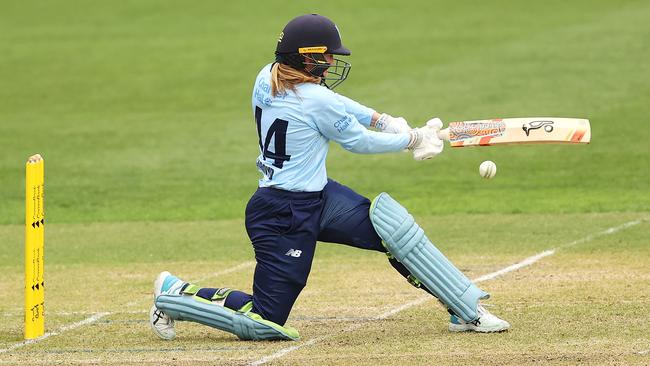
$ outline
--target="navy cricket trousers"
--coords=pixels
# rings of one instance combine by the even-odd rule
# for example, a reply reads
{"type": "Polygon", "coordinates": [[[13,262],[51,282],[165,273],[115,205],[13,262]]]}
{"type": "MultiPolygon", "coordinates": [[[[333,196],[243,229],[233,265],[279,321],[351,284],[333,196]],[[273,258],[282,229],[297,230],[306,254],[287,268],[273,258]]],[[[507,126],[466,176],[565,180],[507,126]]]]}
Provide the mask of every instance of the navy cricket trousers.
{"type": "Polygon", "coordinates": [[[260,188],[253,194],[246,208],[246,229],[254,248],[257,264],[255,269],[252,296],[240,292],[229,296],[226,306],[237,309],[252,298],[253,304],[252,311],[259,314],[265,319],[284,325],[297,298],[307,282],[311,267],[317,241],[338,243],[375,251],[385,252],[380,239],[372,225],[369,216],[370,201],[349,188],[330,179],[322,192],[292,192],[268,188],[260,188]]]}

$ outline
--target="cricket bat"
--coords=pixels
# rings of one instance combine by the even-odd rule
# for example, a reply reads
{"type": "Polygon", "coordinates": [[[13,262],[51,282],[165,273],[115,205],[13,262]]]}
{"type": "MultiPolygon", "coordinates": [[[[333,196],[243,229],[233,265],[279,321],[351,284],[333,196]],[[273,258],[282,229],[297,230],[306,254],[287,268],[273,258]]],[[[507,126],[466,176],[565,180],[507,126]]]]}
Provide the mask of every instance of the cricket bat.
{"type": "Polygon", "coordinates": [[[505,144],[547,144],[552,143],[589,144],[591,135],[589,119],[547,117],[527,117],[525,118],[512,118],[455,122],[451,122],[448,127],[438,132],[439,137],[450,142],[451,147],[480,146],[487,146],[505,144]]]}

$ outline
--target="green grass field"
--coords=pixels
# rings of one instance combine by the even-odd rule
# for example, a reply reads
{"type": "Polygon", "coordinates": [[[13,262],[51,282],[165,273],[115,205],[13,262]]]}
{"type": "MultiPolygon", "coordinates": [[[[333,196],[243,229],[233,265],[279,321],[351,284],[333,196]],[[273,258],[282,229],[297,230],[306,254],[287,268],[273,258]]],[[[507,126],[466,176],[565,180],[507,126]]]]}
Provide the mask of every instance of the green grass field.
{"type": "Polygon", "coordinates": [[[0,364],[249,364],[260,360],[277,365],[478,364],[497,365],[650,364],[650,341],[645,320],[650,309],[650,133],[647,118],[650,114],[650,3],[644,1],[450,2],[439,1],[381,2],[332,1],[311,5],[295,2],[52,1],[28,2],[1,0],[0,5],[0,321],[0,364]],[[450,150],[430,161],[414,162],[409,154],[362,156],[331,146],[328,174],[370,198],[385,190],[410,209],[435,243],[472,279],[492,273],[549,249],[558,250],[529,266],[480,283],[494,297],[487,303],[514,326],[508,333],[489,335],[447,333],[445,311],[394,273],[382,255],[329,244],[319,245],[310,280],[288,321],[303,334],[301,342],[243,342],[230,335],[195,324],[179,323],[177,340],[161,342],[148,328],[151,285],[157,273],[165,269],[201,284],[250,290],[254,256],[243,225],[244,206],[257,185],[257,137],[250,105],[252,82],[259,69],[272,59],[277,36],[288,19],[310,11],[330,16],[339,26],[353,66],[349,79],[335,90],[378,110],[404,116],[415,126],[436,115],[445,121],[524,116],[558,116],[590,118],[593,142],[587,146],[517,146],[450,150]],[[33,344],[22,345],[24,162],[36,152],[46,158],[46,289],[47,331],[57,334],[33,344]],[[499,174],[489,182],[478,177],[478,164],[487,159],[497,162],[499,174]],[[86,318],[92,322],[69,329],[86,318]]]}

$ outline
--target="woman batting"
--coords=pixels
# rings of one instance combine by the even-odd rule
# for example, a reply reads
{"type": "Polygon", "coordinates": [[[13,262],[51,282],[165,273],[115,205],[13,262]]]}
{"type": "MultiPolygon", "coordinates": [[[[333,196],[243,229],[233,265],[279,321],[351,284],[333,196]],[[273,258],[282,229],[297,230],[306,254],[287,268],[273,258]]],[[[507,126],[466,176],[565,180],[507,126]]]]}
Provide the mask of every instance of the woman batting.
{"type": "Polygon", "coordinates": [[[384,192],[371,201],[338,182],[328,179],[325,165],[330,139],[353,153],[372,154],[410,150],[415,160],[429,159],[442,152],[443,144],[437,134],[443,123],[438,119],[431,119],[424,127],[411,129],[405,119],[379,113],[331,90],[348,76],[350,64],[333,56],[351,54],[342,44],[338,29],[332,21],[320,15],[308,14],[291,20],[280,35],[277,45],[275,62],[264,67],[257,76],[252,94],[252,108],[256,124],[260,154],[256,163],[262,177],[246,208],[246,229],[254,248],[256,261],[252,294],[226,288],[205,288],[183,281],[167,272],[161,272],[154,284],[154,303],[150,312],[150,322],[155,333],[162,338],[171,339],[175,337],[174,320],[184,320],[197,322],[232,333],[243,339],[299,339],[298,332],[285,324],[293,305],[307,282],[317,241],[337,243],[386,253],[392,266],[412,284],[432,294],[446,307],[451,315],[449,330],[456,331],[497,332],[508,329],[510,325],[487,311],[478,301],[489,296],[473,284],[432,244],[405,208],[384,192]]]}

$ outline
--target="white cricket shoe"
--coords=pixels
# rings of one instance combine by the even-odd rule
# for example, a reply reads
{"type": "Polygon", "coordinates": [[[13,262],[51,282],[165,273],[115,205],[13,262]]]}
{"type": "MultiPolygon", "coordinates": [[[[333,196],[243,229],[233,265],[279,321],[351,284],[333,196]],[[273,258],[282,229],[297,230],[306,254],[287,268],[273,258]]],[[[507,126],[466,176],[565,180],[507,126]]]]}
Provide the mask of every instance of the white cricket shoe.
{"type": "Polygon", "coordinates": [[[152,306],[149,313],[150,321],[150,325],[155,334],[162,339],[167,340],[171,340],[175,338],[174,320],[166,314],[160,310],[155,307],[157,306],[153,305],[152,306]]]}
{"type": "Polygon", "coordinates": [[[155,300],[160,294],[179,293],[184,283],[183,281],[166,271],[160,273],[154,282],[154,304],[151,308],[149,313],[150,321],[150,325],[155,334],[161,338],[167,340],[171,340],[175,338],[174,320],[169,316],[155,306],[155,300]]]}
{"type": "Polygon", "coordinates": [[[461,332],[470,331],[486,333],[507,331],[510,327],[510,325],[507,321],[503,320],[492,314],[479,303],[477,310],[480,318],[472,322],[467,322],[451,314],[449,329],[450,332],[461,332]]]}

